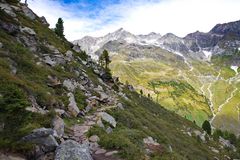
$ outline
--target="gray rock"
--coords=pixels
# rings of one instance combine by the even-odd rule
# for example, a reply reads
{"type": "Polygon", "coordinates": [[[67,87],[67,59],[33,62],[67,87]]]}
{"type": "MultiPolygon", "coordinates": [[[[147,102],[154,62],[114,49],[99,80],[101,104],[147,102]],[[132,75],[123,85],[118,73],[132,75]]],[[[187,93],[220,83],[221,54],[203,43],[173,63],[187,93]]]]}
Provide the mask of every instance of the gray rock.
{"type": "Polygon", "coordinates": [[[219,142],[225,147],[232,149],[235,151],[236,151],[236,147],[235,146],[231,144],[229,140],[226,140],[220,136],[219,138],[219,142]]]}
{"type": "Polygon", "coordinates": [[[63,119],[58,116],[57,116],[53,119],[52,126],[53,124],[53,128],[56,132],[58,136],[58,138],[61,138],[64,134],[64,129],[65,125],[63,119]]]}
{"type": "Polygon", "coordinates": [[[119,103],[117,104],[117,108],[118,108],[122,110],[124,110],[124,108],[122,104],[123,103],[119,103]]]}
{"type": "Polygon", "coordinates": [[[69,90],[68,91],[74,92],[76,88],[80,86],[80,84],[74,80],[66,79],[65,81],[64,79],[63,86],[65,87],[69,90]]]}
{"type": "Polygon", "coordinates": [[[143,141],[144,144],[154,145],[158,145],[160,144],[155,141],[155,139],[154,141],[152,137],[146,137],[148,138],[144,138],[143,141]]]}
{"type": "Polygon", "coordinates": [[[71,115],[74,115],[72,116],[77,117],[77,115],[78,115],[80,111],[75,100],[74,95],[70,92],[69,94],[68,92],[69,102],[68,109],[71,115]]]}
{"type": "Polygon", "coordinates": [[[55,54],[60,54],[59,50],[55,47],[56,46],[50,45],[48,43],[47,47],[55,54]]]}
{"type": "Polygon", "coordinates": [[[22,10],[25,15],[26,16],[32,20],[35,20],[36,16],[32,10],[30,9],[25,5],[23,5],[22,8],[22,10]]]}
{"type": "Polygon", "coordinates": [[[105,153],[105,156],[111,156],[118,153],[118,151],[112,151],[105,153]]]}
{"type": "Polygon", "coordinates": [[[0,41],[0,48],[4,47],[3,46],[3,45],[0,41]]]}
{"type": "Polygon", "coordinates": [[[201,133],[200,131],[196,130],[195,129],[194,133],[196,136],[200,138],[202,142],[206,142],[205,133],[201,133]]]}
{"type": "Polygon", "coordinates": [[[106,150],[104,149],[99,149],[94,153],[97,154],[102,154],[106,153],[106,150]]]}
{"type": "Polygon", "coordinates": [[[102,119],[110,124],[112,125],[110,126],[116,127],[117,122],[116,121],[112,116],[105,112],[100,112],[99,115],[102,119]]]}
{"type": "Polygon", "coordinates": [[[90,151],[88,146],[84,144],[81,144],[81,145],[75,141],[71,140],[68,140],[64,142],[58,147],[57,147],[55,156],[55,160],[93,160],[90,154],[90,151]]]}
{"type": "Polygon", "coordinates": [[[47,26],[49,26],[49,24],[44,16],[43,16],[41,17],[40,18],[40,19],[42,23],[43,24],[47,26]]]}
{"type": "Polygon", "coordinates": [[[109,97],[105,92],[98,92],[100,95],[100,101],[107,102],[109,97]]]}
{"type": "Polygon", "coordinates": [[[109,126],[106,130],[106,133],[109,134],[113,132],[113,129],[110,127],[109,126]]]}
{"type": "Polygon", "coordinates": [[[72,49],[77,52],[79,52],[77,53],[81,52],[81,50],[79,46],[75,45],[74,46],[72,49]]]}
{"type": "Polygon", "coordinates": [[[40,129],[34,129],[32,133],[22,138],[22,141],[26,142],[30,142],[38,145],[42,147],[41,148],[43,152],[47,152],[54,151],[58,144],[53,135],[54,135],[54,130],[52,129],[42,128],[38,128],[40,129]]]}
{"type": "Polygon", "coordinates": [[[47,64],[51,66],[55,66],[57,63],[49,56],[45,56],[43,61],[47,64]]]}
{"type": "Polygon", "coordinates": [[[7,23],[0,20],[0,28],[1,28],[7,32],[8,33],[12,35],[15,35],[19,33],[20,31],[19,27],[11,23],[7,23]]]}
{"type": "Polygon", "coordinates": [[[9,15],[10,15],[10,16],[15,18],[16,16],[16,15],[9,4],[5,3],[0,3],[0,9],[4,11],[9,15]]]}
{"type": "Polygon", "coordinates": [[[72,61],[73,59],[73,52],[69,50],[65,53],[66,57],[67,62],[68,61],[72,61]]]}
{"type": "Polygon", "coordinates": [[[36,34],[34,30],[28,27],[20,27],[20,31],[23,32],[28,33],[30,35],[36,35],[36,34]]]}
{"type": "Polygon", "coordinates": [[[98,150],[99,148],[99,144],[95,142],[93,143],[89,143],[89,146],[90,150],[94,152],[98,150]]]}
{"type": "Polygon", "coordinates": [[[27,111],[30,111],[36,113],[44,114],[48,113],[48,111],[43,109],[42,107],[41,109],[41,105],[40,107],[36,101],[35,97],[33,96],[29,96],[29,98],[28,98],[31,103],[31,106],[26,108],[27,111]]]}
{"type": "Polygon", "coordinates": [[[94,136],[89,137],[89,141],[92,142],[97,142],[101,139],[96,135],[92,135],[94,136]]]}

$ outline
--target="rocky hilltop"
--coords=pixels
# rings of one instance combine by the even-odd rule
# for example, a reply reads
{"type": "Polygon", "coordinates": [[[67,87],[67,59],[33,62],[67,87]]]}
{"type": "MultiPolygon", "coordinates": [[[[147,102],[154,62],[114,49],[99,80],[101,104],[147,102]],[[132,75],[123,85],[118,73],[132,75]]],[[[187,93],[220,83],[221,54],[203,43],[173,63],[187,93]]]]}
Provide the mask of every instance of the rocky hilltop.
{"type": "MultiPolygon", "coordinates": [[[[131,85],[121,83],[118,78],[106,76],[106,72],[78,47],[73,45],[65,39],[59,37],[52,31],[44,17],[39,17],[27,6],[16,0],[0,0],[0,7],[0,159],[16,160],[47,160],[118,160],[127,159],[131,160],[150,159],[223,159],[240,158],[236,148],[229,140],[223,139],[215,141],[193,122],[179,116],[173,112],[167,110],[150,98],[143,95],[139,95],[131,85]]],[[[148,36],[139,36],[147,40],[161,36],[153,33],[148,36]]],[[[129,37],[129,33],[120,30],[122,37],[129,37]]],[[[97,43],[93,38],[88,37],[89,41],[97,43]]],[[[132,34],[130,39],[136,38],[132,34]]],[[[114,37],[119,36],[117,33],[114,37]]]]}

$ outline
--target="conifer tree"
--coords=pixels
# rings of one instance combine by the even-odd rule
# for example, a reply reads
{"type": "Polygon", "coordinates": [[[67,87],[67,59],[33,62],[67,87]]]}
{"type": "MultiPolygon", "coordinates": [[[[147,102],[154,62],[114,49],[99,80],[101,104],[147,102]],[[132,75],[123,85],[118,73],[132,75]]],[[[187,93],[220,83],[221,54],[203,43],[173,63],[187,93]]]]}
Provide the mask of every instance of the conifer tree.
{"type": "Polygon", "coordinates": [[[64,23],[62,19],[63,18],[59,18],[56,24],[56,28],[54,30],[57,35],[62,38],[65,38],[64,32],[64,28],[63,23],[64,23]]]}
{"type": "Polygon", "coordinates": [[[207,134],[211,135],[211,123],[210,125],[209,121],[205,120],[202,125],[202,129],[207,132],[207,134]]]}

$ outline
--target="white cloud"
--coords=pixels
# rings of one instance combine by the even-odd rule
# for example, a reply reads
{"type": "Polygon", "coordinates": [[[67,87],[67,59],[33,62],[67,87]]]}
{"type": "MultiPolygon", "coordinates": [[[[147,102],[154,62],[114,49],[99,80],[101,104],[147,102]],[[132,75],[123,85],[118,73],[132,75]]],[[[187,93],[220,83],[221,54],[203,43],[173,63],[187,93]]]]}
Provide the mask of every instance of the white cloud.
{"type": "Polygon", "coordinates": [[[121,3],[107,6],[95,15],[94,18],[89,18],[89,13],[81,11],[81,10],[73,5],[69,6],[65,6],[59,3],[59,1],[53,0],[40,0],[42,1],[35,0],[29,1],[29,6],[40,16],[45,16],[53,28],[59,16],[64,19],[65,33],[66,37],[70,40],[78,39],[86,35],[97,36],[101,36],[122,27],[131,32],[137,34],[145,34],[153,31],[163,34],[171,32],[179,36],[184,36],[189,33],[197,30],[207,32],[216,24],[239,20],[240,10],[239,8],[240,4],[240,0],[164,0],[160,1],[152,0],[153,1],[146,0],[130,1],[122,0],[121,3]]]}

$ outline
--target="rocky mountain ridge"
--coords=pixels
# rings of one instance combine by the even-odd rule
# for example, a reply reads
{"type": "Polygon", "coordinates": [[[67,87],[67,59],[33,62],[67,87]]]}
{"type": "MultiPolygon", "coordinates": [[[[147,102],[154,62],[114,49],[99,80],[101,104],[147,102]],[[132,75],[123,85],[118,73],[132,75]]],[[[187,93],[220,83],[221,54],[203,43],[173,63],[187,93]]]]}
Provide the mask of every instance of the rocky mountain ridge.
{"type": "Polygon", "coordinates": [[[96,38],[87,36],[79,40],[72,41],[76,45],[78,45],[95,59],[97,59],[95,52],[100,49],[106,44],[111,41],[117,41],[120,43],[137,44],[135,45],[147,46],[151,45],[157,47],[173,52],[177,52],[182,54],[187,57],[197,59],[210,60],[212,55],[223,54],[230,54],[234,52],[234,50],[240,48],[239,33],[239,27],[240,21],[235,21],[237,22],[232,22],[224,24],[220,24],[216,25],[213,29],[206,33],[200,32],[191,33],[182,38],[178,37],[172,33],[168,33],[162,36],[156,33],[151,33],[147,35],[135,35],[130,33],[126,31],[122,28],[112,33],[110,33],[102,37],[96,38]]]}

